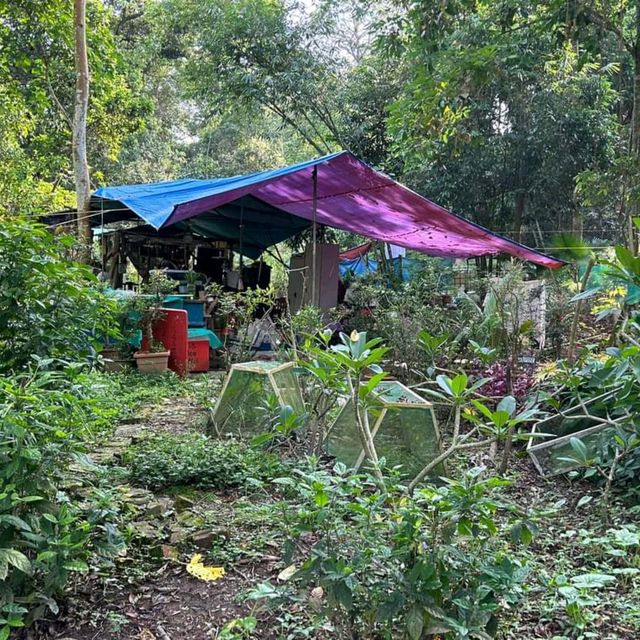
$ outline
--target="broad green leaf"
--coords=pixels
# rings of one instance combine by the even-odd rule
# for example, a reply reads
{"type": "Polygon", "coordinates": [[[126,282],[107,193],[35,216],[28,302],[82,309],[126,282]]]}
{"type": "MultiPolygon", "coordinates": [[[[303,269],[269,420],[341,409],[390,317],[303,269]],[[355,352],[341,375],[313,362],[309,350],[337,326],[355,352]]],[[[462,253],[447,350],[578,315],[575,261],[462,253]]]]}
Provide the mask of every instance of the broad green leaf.
{"type": "Polygon", "coordinates": [[[406,616],[406,624],[407,632],[411,640],[420,640],[424,627],[424,617],[422,608],[416,604],[409,609],[406,616]]]}
{"type": "Polygon", "coordinates": [[[475,399],[472,402],[473,406],[488,419],[491,420],[493,419],[493,412],[484,404],[480,401],[475,399]]]}
{"type": "Polygon", "coordinates": [[[0,550],[0,559],[24,573],[30,575],[32,571],[31,563],[27,557],[21,552],[15,549],[9,548],[10,549],[4,548],[0,550]]]}
{"type": "Polygon", "coordinates": [[[497,406],[497,411],[503,411],[507,413],[510,418],[515,412],[516,408],[516,401],[514,397],[510,395],[503,398],[497,406]]]}
{"type": "Polygon", "coordinates": [[[343,606],[347,611],[351,610],[353,606],[353,595],[348,585],[344,581],[340,580],[334,584],[333,589],[333,593],[335,598],[337,602],[343,606]]]}
{"type": "Polygon", "coordinates": [[[588,451],[586,446],[583,441],[573,436],[570,440],[570,445],[573,450],[576,454],[579,460],[583,462],[588,462],[588,451]]]}
{"type": "Polygon", "coordinates": [[[468,381],[468,376],[464,373],[460,373],[454,377],[451,381],[451,388],[454,396],[461,396],[466,389],[468,381]]]}
{"type": "Polygon", "coordinates": [[[587,495],[581,497],[576,506],[579,508],[580,507],[584,506],[589,503],[593,500],[593,496],[587,495]]]}
{"type": "Polygon", "coordinates": [[[580,589],[595,589],[602,588],[616,581],[615,576],[607,574],[593,573],[586,574],[582,574],[571,578],[571,582],[574,587],[580,589]]]}
{"type": "Polygon", "coordinates": [[[568,302],[575,302],[591,298],[600,293],[602,287],[593,287],[586,290],[573,296],[568,302]]]}
{"type": "Polygon", "coordinates": [[[452,387],[452,382],[450,378],[445,375],[441,374],[436,377],[436,382],[445,393],[449,396],[453,396],[454,394],[452,387]]]}
{"type": "Polygon", "coordinates": [[[85,572],[89,571],[89,567],[85,561],[77,560],[69,560],[63,564],[63,567],[69,571],[80,572],[85,572]]]}

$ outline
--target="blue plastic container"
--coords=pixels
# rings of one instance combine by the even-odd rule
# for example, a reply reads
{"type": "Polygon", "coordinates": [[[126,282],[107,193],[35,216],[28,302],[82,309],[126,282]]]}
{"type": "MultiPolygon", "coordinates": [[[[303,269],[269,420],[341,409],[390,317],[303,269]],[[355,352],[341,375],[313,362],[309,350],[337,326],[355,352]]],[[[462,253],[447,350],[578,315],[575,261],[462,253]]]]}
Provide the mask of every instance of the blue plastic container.
{"type": "Polygon", "coordinates": [[[187,311],[188,315],[188,326],[191,327],[198,328],[205,327],[204,308],[204,301],[183,300],[183,309],[187,311]]]}

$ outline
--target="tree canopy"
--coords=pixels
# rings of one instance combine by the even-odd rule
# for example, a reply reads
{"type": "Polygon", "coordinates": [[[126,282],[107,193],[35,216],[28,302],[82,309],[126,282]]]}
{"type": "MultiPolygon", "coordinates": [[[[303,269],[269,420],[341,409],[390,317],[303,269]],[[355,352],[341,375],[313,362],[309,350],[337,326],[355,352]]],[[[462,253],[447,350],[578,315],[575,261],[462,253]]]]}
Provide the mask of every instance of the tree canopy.
{"type": "MultiPolygon", "coordinates": [[[[640,133],[637,103],[637,3],[623,0],[615,5],[597,0],[499,0],[489,3],[475,1],[325,0],[314,5],[283,0],[89,0],[87,29],[91,85],[87,135],[92,185],[160,180],[184,176],[213,177],[269,168],[345,148],[456,212],[529,244],[549,247],[561,233],[573,232],[597,243],[621,240],[637,207],[637,161],[640,133]]],[[[74,94],[73,17],[69,2],[0,1],[0,129],[5,143],[0,151],[0,209],[6,212],[41,213],[72,206],[71,121],[74,94]]]]}

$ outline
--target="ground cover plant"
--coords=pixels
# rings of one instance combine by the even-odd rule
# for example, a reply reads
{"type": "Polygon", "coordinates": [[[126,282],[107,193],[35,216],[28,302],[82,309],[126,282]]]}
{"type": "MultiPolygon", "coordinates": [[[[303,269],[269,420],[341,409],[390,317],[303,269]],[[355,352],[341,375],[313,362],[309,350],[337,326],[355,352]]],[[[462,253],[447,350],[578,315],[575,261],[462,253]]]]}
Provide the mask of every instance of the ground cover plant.
{"type": "MultiPolygon", "coordinates": [[[[515,604],[519,596],[519,586],[528,571],[524,566],[510,557],[508,547],[500,544],[495,517],[497,510],[509,511],[510,505],[501,502],[493,490],[509,482],[493,478],[482,478],[483,469],[470,470],[461,481],[449,481],[443,487],[425,486],[408,499],[401,487],[387,486],[385,492],[377,490],[375,478],[350,474],[345,465],[338,465],[332,472],[318,471],[277,479],[278,484],[303,495],[303,509],[288,520],[292,549],[311,533],[316,539],[294,570],[285,588],[261,583],[251,596],[275,602],[303,602],[311,591],[317,601],[318,613],[330,620],[335,634],[347,638],[418,638],[442,635],[453,637],[490,637],[497,628],[497,615],[503,603],[515,604]]],[[[517,535],[529,539],[531,525],[518,522],[517,535]]]]}
{"type": "Polygon", "coordinates": [[[249,448],[246,444],[230,439],[220,441],[201,434],[194,433],[176,437],[169,435],[149,438],[133,446],[126,459],[133,482],[156,490],[177,485],[188,485],[192,484],[201,489],[222,489],[236,487],[246,482],[250,478],[260,479],[275,471],[278,465],[278,459],[274,456],[249,448]]]}

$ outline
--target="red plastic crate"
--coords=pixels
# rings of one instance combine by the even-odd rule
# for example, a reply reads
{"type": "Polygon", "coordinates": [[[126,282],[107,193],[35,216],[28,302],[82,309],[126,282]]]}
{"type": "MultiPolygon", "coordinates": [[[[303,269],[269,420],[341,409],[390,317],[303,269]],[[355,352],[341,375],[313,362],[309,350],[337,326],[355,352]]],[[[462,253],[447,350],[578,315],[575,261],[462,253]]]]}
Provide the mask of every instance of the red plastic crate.
{"type": "Polygon", "coordinates": [[[188,340],[188,364],[190,372],[208,372],[210,365],[209,342],[208,338],[203,340],[188,340]]]}

